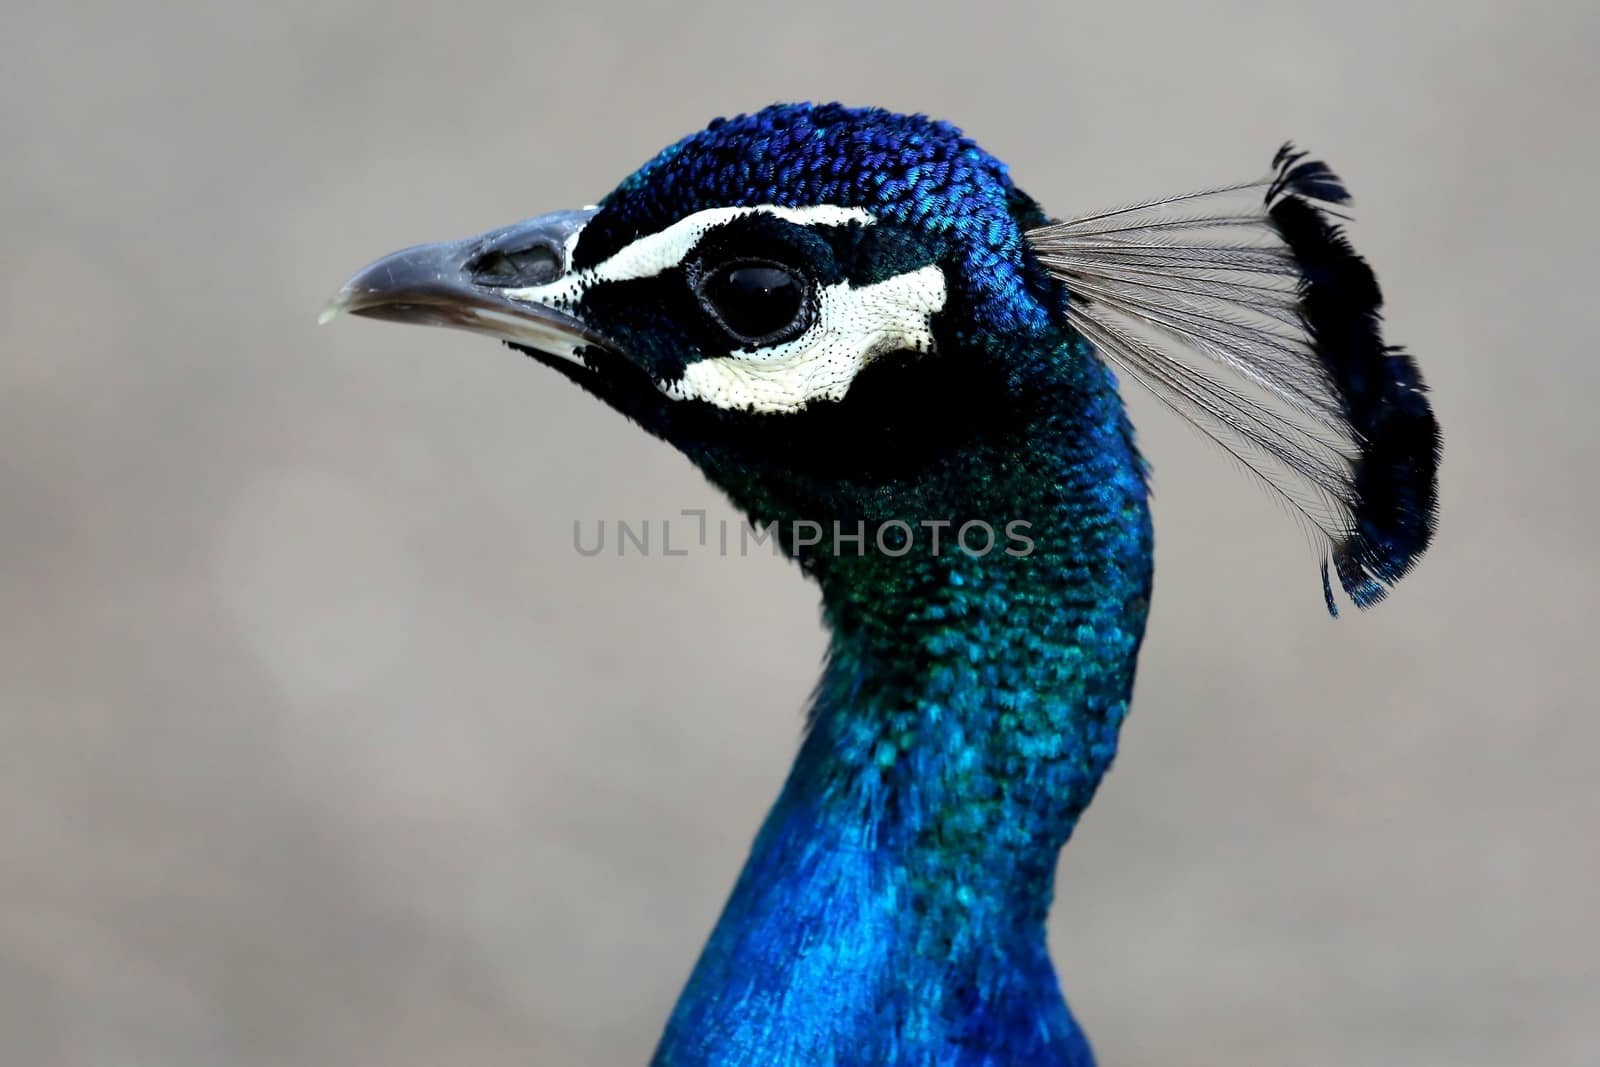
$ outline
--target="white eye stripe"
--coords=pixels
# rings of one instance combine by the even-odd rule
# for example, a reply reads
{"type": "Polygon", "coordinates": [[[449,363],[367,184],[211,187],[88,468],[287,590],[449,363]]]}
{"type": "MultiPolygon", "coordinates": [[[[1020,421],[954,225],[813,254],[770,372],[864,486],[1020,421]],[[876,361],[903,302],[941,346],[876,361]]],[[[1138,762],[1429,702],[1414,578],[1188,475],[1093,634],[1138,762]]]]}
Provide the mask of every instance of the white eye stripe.
{"type": "MultiPolygon", "coordinates": [[[[656,383],[664,395],[675,400],[698,400],[726,409],[778,414],[797,412],[813,402],[842,400],[859,372],[881,354],[901,350],[929,351],[933,348],[932,317],[946,306],[946,280],[942,268],[931,265],[867,285],[854,286],[847,282],[817,288],[815,317],[804,333],[791,341],[690,362],[680,380],[656,383]]],[[[567,275],[545,285],[503,291],[512,300],[571,308],[594,285],[655,277],[683,263],[711,229],[742,217],[761,214],[802,226],[874,225],[877,219],[863,208],[823,205],[795,208],[766,205],[712,208],[690,215],[661,231],[633,241],[593,268],[567,275]]],[[[580,237],[575,233],[567,242],[567,263],[580,237]]],[[[578,346],[567,345],[576,361],[578,346]]]]}
{"type": "MultiPolygon", "coordinates": [[[[769,215],[798,225],[831,226],[851,224],[871,225],[877,220],[866,209],[825,204],[794,208],[768,205],[712,208],[687,216],[661,231],[636,239],[593,268],[566,276],[548,284],[504,291],[506,297],[514,300],[561,305],[575,302],[584,290],[595,284],[653,277],[682,263],[709,230],[734,219],[756,214],[769,215]]],[[[576,234],[569,240],[568,261],[578,238],[576,234]]]]}
{"type": "Polygon", "coordinates": [[[859,288],[842,283],[819,289],[817,316],[805,333],[791,341],[753,351],[690,362],[681,380],[661,384],[662,392],[676,400],[701,400],[722,408],[775,414],[796,412],[815,400],[842,400],[858,373],[878,356],[901,349],[928,350],[934,346],[931,318],[946,305],[946,284],[943,270],[932,265],[859,288]]]}

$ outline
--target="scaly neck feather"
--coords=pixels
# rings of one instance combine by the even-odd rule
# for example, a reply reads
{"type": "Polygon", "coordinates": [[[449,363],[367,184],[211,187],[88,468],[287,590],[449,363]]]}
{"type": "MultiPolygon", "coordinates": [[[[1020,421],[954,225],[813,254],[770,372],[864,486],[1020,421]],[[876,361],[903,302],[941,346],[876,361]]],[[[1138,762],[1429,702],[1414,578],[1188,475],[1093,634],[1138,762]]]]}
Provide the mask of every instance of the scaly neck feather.
{"type": "Polygon", "coordinates": [[[1088,1065],[1093,1057],[1060,992],[1044,939],[1057,855],[1111,760],[1127,706],[1149,595],[1151,539],[1143,475],[1110,375],[1091,360],[1078,360],[1077,398],[1018,426],[1004,464],[975,458],[988,472],[974,514],[1027,520],[1036,545],[1029,555],[845,556],[807,566],[820,582],[833,638],[801,751],[656,1051],[657,1066],[1030,1063],[1088,1065]]]}

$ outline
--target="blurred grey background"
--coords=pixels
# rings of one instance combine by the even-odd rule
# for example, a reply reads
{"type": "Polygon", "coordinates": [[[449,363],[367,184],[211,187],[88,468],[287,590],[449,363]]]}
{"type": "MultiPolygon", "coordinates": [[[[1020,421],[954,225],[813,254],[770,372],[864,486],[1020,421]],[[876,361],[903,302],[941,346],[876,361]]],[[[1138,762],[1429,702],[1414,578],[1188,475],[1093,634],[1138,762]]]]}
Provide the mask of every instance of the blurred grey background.
{"type": "Polygon", "coordinates": [[[1358,241],[1387,283],[1392,336],[1419,353],[1447,433],[1441,539],[1422,567],[1376,612],[1329,621],[1305,539],[1264,494],[1140,394],[1130,397],[1157,473],[1158,593],[1122,757],[1064,858],[1052,938],[1068,995],[1107,1065],[1600,1064],[1600,715],[1596,714],[1597,493],[1594,136],[1600,12],[1593,3],[1110,4],[448,4],[405,10],[368,0],[146,5],[10,0],[0,21],[0,212],[0,1061],[7,1067],[70,1065],[642,1065],[786,768],[822,646],[814,590],[777,559],[577,557],[571,522],[729,509],[683,460],[531,363],[477,337],[358,322],[317,330],[316,311],[346,275],[380,253],[594,200],[656,149],[718,115],[788,98],[835,98],[951,117],[1011,164],[1021,185],[1062,212],[1256,174],[1286,136],[1331,159],[1359,194],[1358,241]]]}

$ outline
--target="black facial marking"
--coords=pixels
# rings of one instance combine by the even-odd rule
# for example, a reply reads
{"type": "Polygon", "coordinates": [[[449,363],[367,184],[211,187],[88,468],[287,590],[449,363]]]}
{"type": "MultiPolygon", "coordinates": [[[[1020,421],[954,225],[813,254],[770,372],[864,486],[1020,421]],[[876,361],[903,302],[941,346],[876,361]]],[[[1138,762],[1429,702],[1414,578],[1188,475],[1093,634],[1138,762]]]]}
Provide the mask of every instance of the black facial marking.
{"type": "Polygon", "coordinates": [[[614,341],[649,377],[659,382],[679,381],[689,361],[730,355],[738,343],[703,310],[684,267],[678,266],[651,277],[598,283],[584,291],[578,303],[578,314],[614,341]]]}
{"type": "Polygon", "coordinates": [[[937,253],[918,234],[892,224],[801,225],[758,210],[708,229],[680,264],[649,278],[597,282],[585,290],[573,311],[617,343],[654,381],[680,381],[688,363],[752,351],[798,338],[814,323],[819,289],[836,285],[866,286],[933,264],[937,253]]]}

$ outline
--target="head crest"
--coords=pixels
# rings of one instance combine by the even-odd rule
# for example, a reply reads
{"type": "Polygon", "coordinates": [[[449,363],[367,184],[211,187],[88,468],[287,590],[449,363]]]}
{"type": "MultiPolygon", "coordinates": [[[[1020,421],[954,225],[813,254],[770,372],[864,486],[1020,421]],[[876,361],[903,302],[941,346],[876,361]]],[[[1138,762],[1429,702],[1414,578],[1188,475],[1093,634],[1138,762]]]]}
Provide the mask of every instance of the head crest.
{"type": "MultiPolygon", "coordinates": [[[[1267,177],[1053,222],[1026,235],[1040,259],[1069,289],[1069,321],[1106,356],[1239,460],[1311,524],[1325,541],[1341,587],[1359,607],[1376,603],[1413,566],[1430,542],[1436,522],[1440,434],[1415,361],[1380,336],[1382,296],[1372,270],[1348,243],[1329,206],[1349,203],[1349,192],[1330,168],[1285,144],[1267,177]],[[1225,371],[1226,381],[1204,369],[1207,362],[1225,371]]],[[[1326,562],[1323,571],[1328,608],[1337,615],[1326,562]]]]}

